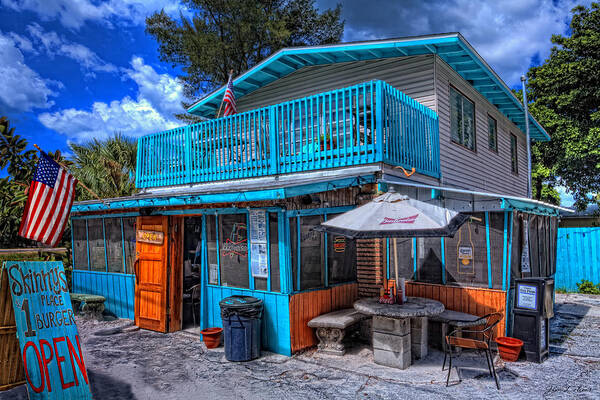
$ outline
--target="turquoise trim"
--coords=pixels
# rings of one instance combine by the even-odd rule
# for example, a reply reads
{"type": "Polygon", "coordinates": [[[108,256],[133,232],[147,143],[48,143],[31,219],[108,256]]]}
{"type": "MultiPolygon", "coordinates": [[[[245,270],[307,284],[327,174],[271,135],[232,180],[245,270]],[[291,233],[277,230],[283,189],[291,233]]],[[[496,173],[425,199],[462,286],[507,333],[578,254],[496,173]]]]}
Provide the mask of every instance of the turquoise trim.
{"type": "Polygon", "coordinates": [[[493,287],[492,276],[491,253],[490,234],[490,229],[489,212],[485,211],[486,231],[486,242],[487,258],[488,280],[488,286],[490,289],[493,287]]]}
{"type": "MultiPolygon", "coordinates": [[[[139,212],[130,212],[126,213],[116,213],[108,214],[86,215],[74,215],[70,216],[71,220],[84,219],[108,218],[126,217],[139,216],[139,212]]],[[[77,212],[73,210],[72,210],[72,212],[77,212]]]]}
{"type": "Polygon", "coordinates": [[[508,211],[504,211],[504,219],[503,242],[503,260],[502,283],[502,289],[506,291],[506,276],[507,262],[508,230],[508,211]]]}
{"type": "Polygon", "coordinates": [[[124,218],[120,217],[121,238],[122,249],[123,265],[123,273],[126,273],[126,256],[125,249],[124,232],[123,219],[124,218]]]}
{"type": "Polygon", "coordinates": [[[206,215],[202,215],[202,258],[201,279],[202,289],[200,301],[200,323],[201,329],[207,328],[207,297],[208,275],[209,271],[208,254],[207,243],[208,243],[206,235],[207,235],[206,224],[206,215]]]}
{"type": "Polygon", "coordinates": [[[510,211],[513,210],[522,211],[528,213],[540,215],[555,216],[559,216],[560,214],[558,209],[554,208],[541,204],[537,203],[533,203],[522,200],[507,198],[502,198],[501,207],[502,209],[510,211]]]}
{"type": "Polygon", "coordinates": [[[317,208],[313,209],[291,210],[286,211],[286,215],[289,217],[296,216],[302,216],[321,215],[331,213],[343,213],[351,210],[357,207],[355,206],[337,206],[339,207],[317,208]]]}
{"type": "Polygon", "coordinates": [[[445,238],[441,236],[441,253],[442,273],[442,282],[445,286],[446,282],[446,269],[445,250],[445,238]]]}
{"type": "MultiPolygon", "coordinates": [[[[270,218],[269,212],[266,212],[266,231],[267,253],[267,260],[268,264],[267,275],[267,287],[269,292],[273,291],[272,290],[271,277],[271,256],[270,233],[270,223],[269,216],[270,218]]],[[[251,260],[250,257],[249,260],[251,260]]]]}
{"type": "Polygon", "coordinates": [[[297,278],[296,276],[297,282],[297,290],[301,290],[301,238],[300,219],[300,215],[296,216],[297,239],[296,250],[297,248],[296,254],[297,252],[297,278]]]}
{"type": "Polygon", "coordinates": [[[247,232],[246,236],[247,248],[247,264],[249,276],[249,289],[254,291],[255,287],[254,280],[254,278],[252,274],[251,261],[251,245],[249,235],[249,229],[250,225],[249,214],[250,213],[246,212],[246,222],[247,232]]]}
{"type": "Polygon", "coordinates": [[[511,321],[509,317],[511,315],[510,310],[510,287],[511,263],[513,239],[513,224],[514,226],[513,216],[514,212],[510,211],[510,220],[508,253],[507,269],[506,280],[507,283],[506,288],[506,310],[505,308],[506,321],[505,334],[508,336],[511,331],[509,325],[511,325],[511,321]]]}
{"type": "Polygon", "coordinates": [[[415,238],[413,238],[413,255],[414,253],[413,262],[413,274],[414,274],[413,278],[414,280],[418,280],[417,273],[417,261],[418,257],[417,248],[417,239],[415,238]]]}
{"type": "Polygon", "coordinates": [[[88,271],[91,270],[90,259],[89,237],[89,233],[88,224],[87,220],[85,221],[86,225],[86,241],[87,253],[87,257],[88,271]]]}
{"type": "MultiPolygon", "coordinates": [[[[71,212],[74,213],[132,208],[181,206],[188,205],[222,203],[230,203],[250,201],[258,201],[277,200],[307,194],[317,193],[329,190],[338,189],[370,183],[374,183],[376,179],[373,174],[340,179],[320,183],[301,185],[295,187],[253,191],[199,195],[189,195],[136,199],[134,195],[126,200],[112,200],[108,199],[103,202],[87,202],[83,204],[74,204],[71,212]]],[[[152,215],[170,215],[171,211],[162,211],[156,210],[152,215]]],[[[180,210],[175,214],[180,215],[189,212],[185,210],[180,210]]],[[[139,213],[123,213],[122,217],[130,214],[139,216],[139,213]]],[[[83,218],[88,216],[73,216],[72,218],[83,218]]],[[[100,218],[104,216],[89,216],[100,218]]]]}
{"type": "Polygon", "coordinates": [[[105,220],[103,217],[102,221],[103,237],[104,248],[105,262],[105,271],[108,272],[108,260],[107,251],[105,225],[105,220]]]}
{"type": "Polygon", "coordinates": [[[290,249],[289,240],[289,230],[288,218],[286,218],[284,211],[278,211],[278,245],[279,257],[280,279],[280,289],[281,293],[287,294],[292,292],[293,285],[292,284],[292,271],[290,262],[291,262],[288,251],[290,249]]]}

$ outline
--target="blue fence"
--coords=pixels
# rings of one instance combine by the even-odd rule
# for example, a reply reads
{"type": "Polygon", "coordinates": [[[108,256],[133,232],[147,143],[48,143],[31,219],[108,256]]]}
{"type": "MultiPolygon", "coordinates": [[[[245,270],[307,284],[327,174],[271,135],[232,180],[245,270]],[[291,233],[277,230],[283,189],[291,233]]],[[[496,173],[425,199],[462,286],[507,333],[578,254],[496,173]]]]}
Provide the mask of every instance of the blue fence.
{"type": "Polygon", "coordinates": [[[72,291],[75,293],[80,293],[100,295],[106,297],[105,308],[120,318],[134,319],[135,276],[130,274],[99,272],[96,271],[72,270],[72,291]]]}
{"type": "Polygon", "coordinates": [[[557,265],[555,279],[555,287],[559,289],[565,289],[569,291],[577,291],[576,283],[579,283],[583,279],[591,281],[596,284],[600,283],[600,227],[578,227],[576,228],[558,228],[557,251],[557,265]]]}
{"type": "Polygon", "coordinates": [[[266,107],[145,136],[139,139],[136,187],[141,188],[244,178],[381,162],[402,166],[409,169],[414,167],[419,173],[439,177],[439,131],[437,114],[383,81],[372,81],[266,107]]]}

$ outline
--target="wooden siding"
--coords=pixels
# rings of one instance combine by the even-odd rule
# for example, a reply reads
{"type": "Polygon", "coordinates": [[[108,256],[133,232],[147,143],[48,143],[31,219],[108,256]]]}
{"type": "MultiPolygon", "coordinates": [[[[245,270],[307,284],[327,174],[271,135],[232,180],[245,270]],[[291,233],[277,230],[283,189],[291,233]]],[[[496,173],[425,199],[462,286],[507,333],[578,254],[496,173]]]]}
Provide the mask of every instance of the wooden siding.
{"type": "Polygon", "coordinates": [[[306,67],[273,82],[237,100],[237,109],[239,113],[261,107],[307,96],[372,80],[383,80],[424,105],[435,110],[433,71],[433,56],[429,55],[349,62],[306,67]]]}
{"type": "Polygon", "coordinates": [[[481,316],[494,312],[500,312],[504,314],[504,318],[498,325],[496,329],[495,337],[504,335],[506,323],[506,292],[501,290],[481,288],[451,286],[416,282],[407,282],[407,295],[412,296],[430,298],[442,302],[447,309],[471,314],[481,316]]]}
{"type": "Polygon", "coordinates": [[[442,185],[520,196],[527,196],[527,174],[526,141],[523,133],[493,105],[474,88],[444,62],[438,58],[435,71],[436,77],[437,109],[439,120],[440,157],[442,176],[442,185]],[[475,103],[475,136],[476,150],[472,151],[451,141],[450,132],[450,116],[449,89],[452,85],[475,103]],[[488,114],[497,121],[498,152],[489,149],[488,142],[488,127],[487,118],[488,114]],[[510,133],[516,134],[518,142],[518,175],[512,174],[511,169],[510,133]]]}
{"type": "MultiPolygon", "coordinates": [[[[200,312],[206,313],[207,319],[208,327],[222,327],[222,323],[219,302],[224,298],[234,295],[247,295],[259,298],[263,300],[264,308],[261,333],[262,339],[262,348],[280,354],[291,356],[290,342],[289,295],[231,288],[212,286],[206,286],[206,299],[207,309],[200,312]]],[[[201,315],[201,320],[205,319],[201,315]]]]}
{"type": "Polygon", "coordinates": [[[133,274],[112,273],[81,270],[72,270],[72,291],[75,293],[81,293],[99,295],[106,297],[105,306],[106,309],[120,318],[134,319],[135,278],[133,274]]]}
{"type": "Polygon", "coordinates": [[[289,310],[289,316],[291,340],[291,351],[296,352],[311,347],[316,346],[318,342],[313,329],[308,327],[307,324],[310,320],[322,314],[341,309],[351,307],[354,302],[358,297],[358,285],[354,283],[336,286],[321,290],[316,290],[304,292],[292,295],[290,299],[289,310]]]}
{"type": "Polygon", "coordinates": [[[11,296],[9,289],[8,275],[5,269],[0,268],[0,391],[7,390],[11,388],[25,383],[25,377],[20,348],[16,333],[16,325],[11,296]]]}

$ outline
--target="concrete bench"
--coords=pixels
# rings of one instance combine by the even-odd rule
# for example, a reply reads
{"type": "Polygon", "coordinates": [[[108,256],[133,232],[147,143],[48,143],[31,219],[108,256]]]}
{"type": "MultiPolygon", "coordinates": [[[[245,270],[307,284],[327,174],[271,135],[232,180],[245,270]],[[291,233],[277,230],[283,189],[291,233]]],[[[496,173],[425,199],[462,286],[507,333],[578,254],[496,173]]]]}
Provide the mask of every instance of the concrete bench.
{"type": "Polygon", "coordinates": [[[87,294],[77,293],[71,293],[70,295],[74,313],[82,313],[85,315],[101,318],[102,314],[105,309],[104,303],[106,299],[103,296],[87,294]]]}
{"type": "Polygon", "coordinates": [[[457,336],[461,337],[462,335],[460,331],[464,328],[479,326],[485,324],[485,321],[481,320],[481,317],[474,315],[450,310],[446,310],[439,315],[429,318],[431,328],[429,333],[430,345],[440,348],[444,350],[446,346],[445,337],[454,330],[458,330],[457,336]],[[436,331],[436,324],[439,324],[439,331],[436,331]]]}
{"type": "Polygon", "coordinates": [[[360,313],[353,308],[348,308],[321,315],[309,321],[307,325],[312,328],[315,328],[317,337],[319,339],[318,350],[320,352],[338,355],[344,355],[346,350],[344,339],[348,330],[355,328],[362,320],[369,318],[368,316],[360,313]]]}

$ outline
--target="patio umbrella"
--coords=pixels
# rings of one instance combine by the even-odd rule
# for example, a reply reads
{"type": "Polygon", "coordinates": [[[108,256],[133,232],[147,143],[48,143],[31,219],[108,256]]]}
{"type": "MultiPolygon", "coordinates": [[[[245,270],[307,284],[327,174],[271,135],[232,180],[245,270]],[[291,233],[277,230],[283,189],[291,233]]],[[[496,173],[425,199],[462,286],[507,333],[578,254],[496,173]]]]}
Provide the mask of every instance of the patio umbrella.
{"type": "Polygon", "coordinates": [[[393,238],[396,282],[398,284],[398,266],[396,237],[444,237],[453,236],[464,222],[470,218],[468,215],[413,199],[395,192],[391,187],[390,191],[374,199],[368,203],[325,222],[313,229],[318,231],[332,233],[355,239],[368,238],[393,238]]]}

